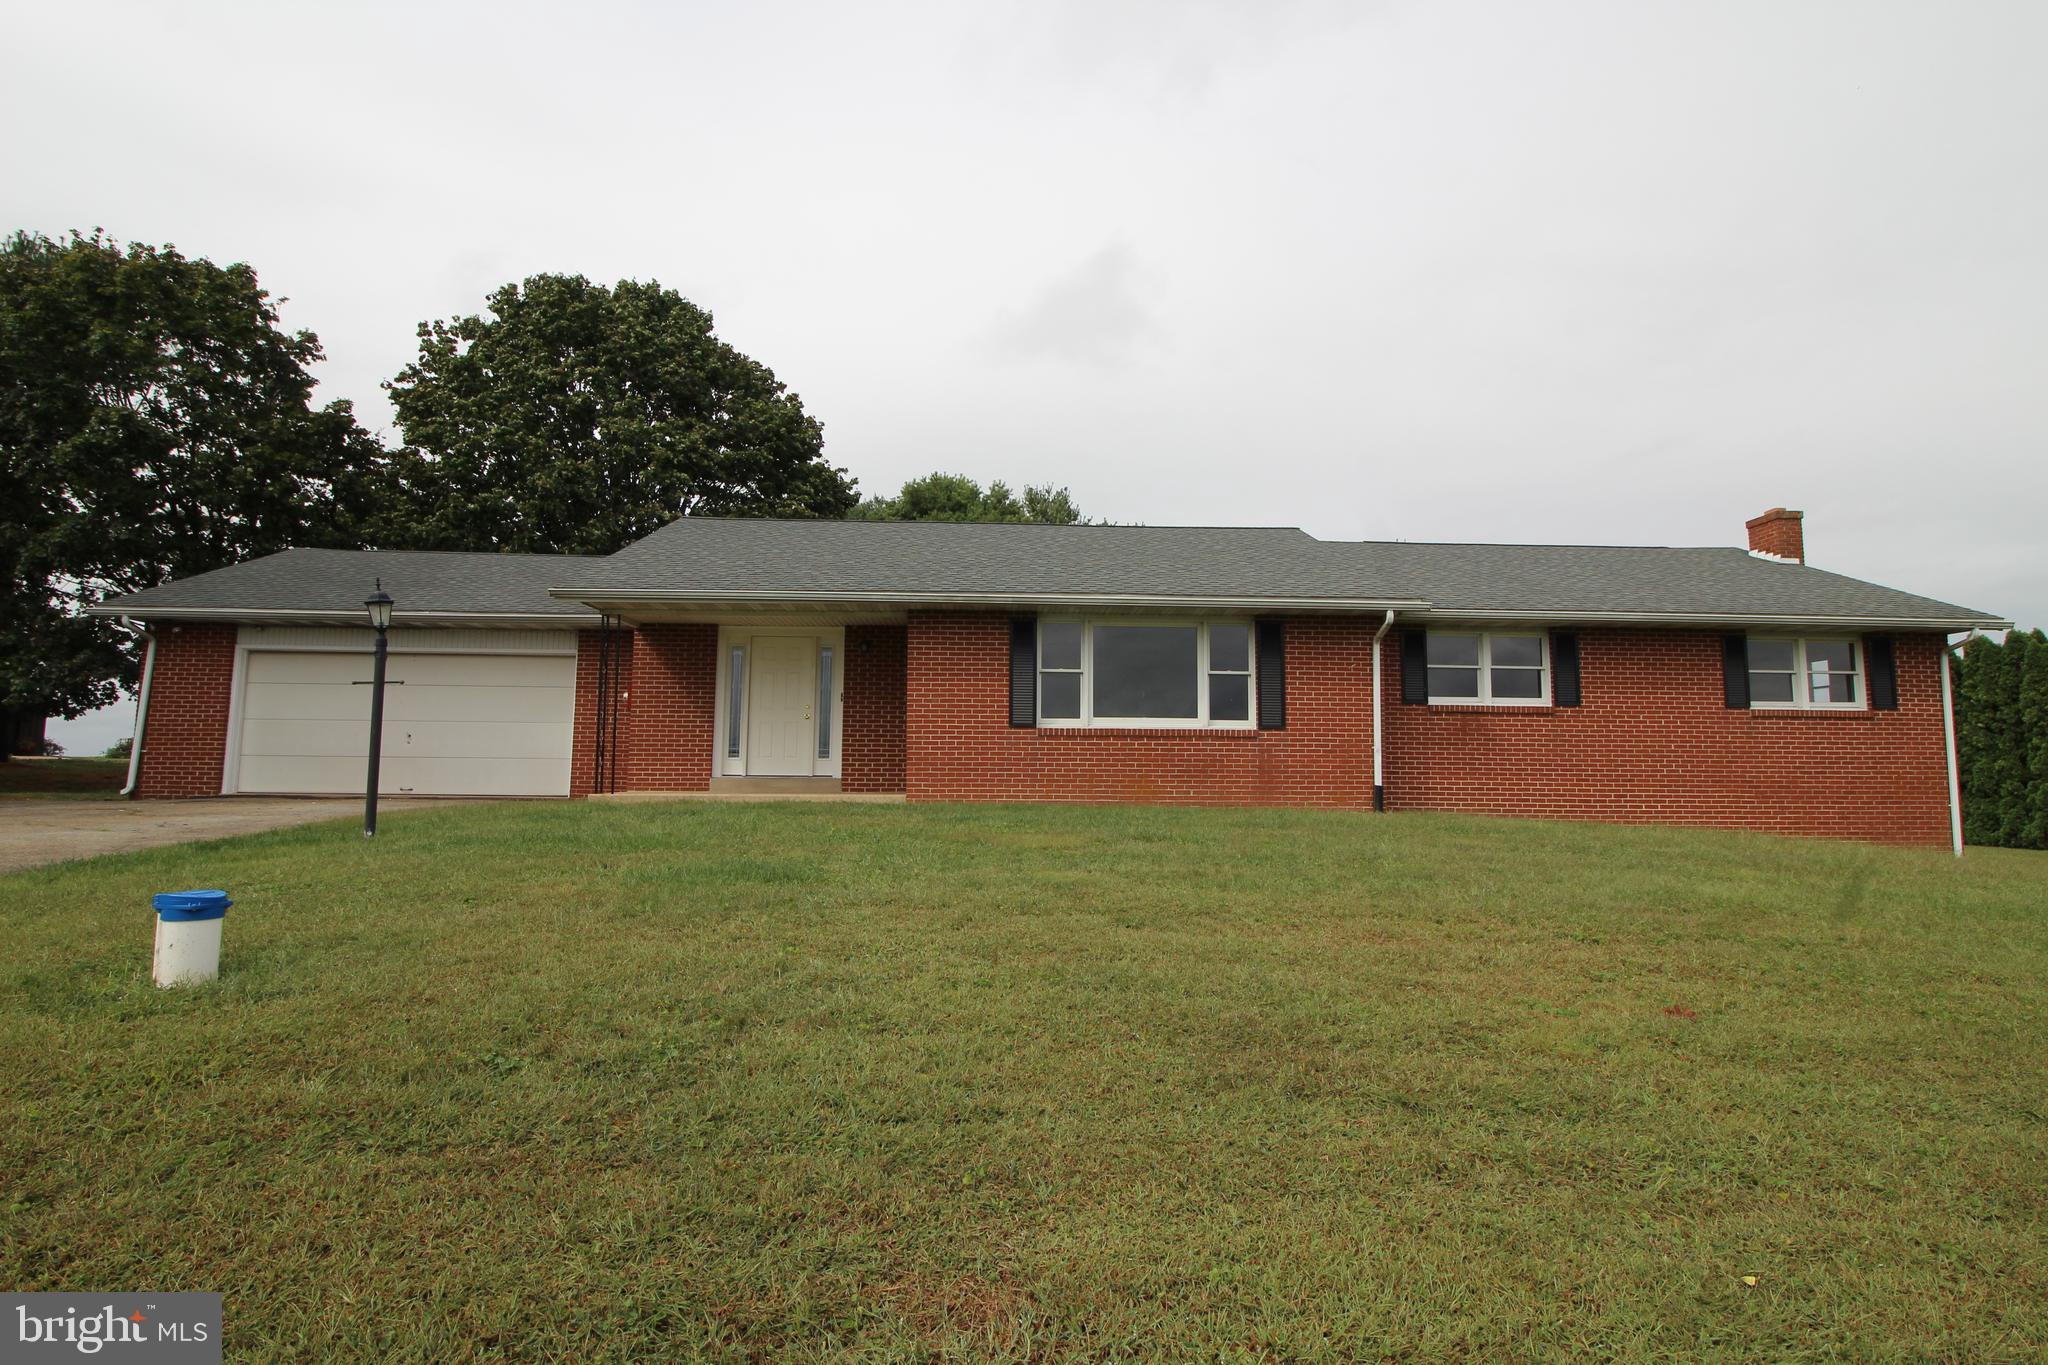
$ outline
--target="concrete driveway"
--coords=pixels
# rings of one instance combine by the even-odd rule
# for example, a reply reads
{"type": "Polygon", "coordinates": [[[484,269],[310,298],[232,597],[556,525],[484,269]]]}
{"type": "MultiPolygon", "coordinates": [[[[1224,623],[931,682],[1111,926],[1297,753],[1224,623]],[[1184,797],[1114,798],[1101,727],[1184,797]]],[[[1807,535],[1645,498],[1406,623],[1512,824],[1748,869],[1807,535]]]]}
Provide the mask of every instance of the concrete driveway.
{"type": "MultiPolygon", "coordinates": [[[[208,799],[131,801],[18,800],[0,801],[0,872],[98,855],[237,835],[362,814],[362,799],[225,797],[208,799]]],[[[380,814],[442,805],[444,801],[413,798],[382,798],[379,803],[380,814]]]]}

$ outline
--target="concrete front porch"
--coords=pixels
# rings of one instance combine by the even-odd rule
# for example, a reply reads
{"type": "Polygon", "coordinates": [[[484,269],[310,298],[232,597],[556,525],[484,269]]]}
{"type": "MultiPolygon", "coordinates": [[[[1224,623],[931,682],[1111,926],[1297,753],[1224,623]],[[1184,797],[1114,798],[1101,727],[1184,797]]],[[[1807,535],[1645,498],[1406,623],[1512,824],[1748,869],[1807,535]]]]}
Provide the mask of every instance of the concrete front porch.
{"type": "Polygon", "coordinates": [[[712,778],[708,790],[643,790],[593,794],[592,800],[626,802],[684,800],[745,802],[752,801],[800,801],[902,803],[906,798],[902,792],[848,792],[843,790],[839,780],[831,778],[746,778],[712,778]]]}

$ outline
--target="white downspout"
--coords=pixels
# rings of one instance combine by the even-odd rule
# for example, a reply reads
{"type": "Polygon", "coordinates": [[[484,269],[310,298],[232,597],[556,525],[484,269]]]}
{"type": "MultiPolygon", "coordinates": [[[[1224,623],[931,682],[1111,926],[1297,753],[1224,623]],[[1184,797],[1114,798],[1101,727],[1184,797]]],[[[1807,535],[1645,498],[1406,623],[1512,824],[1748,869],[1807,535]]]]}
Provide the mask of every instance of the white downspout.
{"type": "Polygon", "coordinates": [[[1948,638],[1944,635],[1941,646],[1941,694],[1946,752],[1948,789],[1953,854],[1959,858],[1963,856],[1963,820],[1961,807],[1958,757],[1952,694],[1951,661],[1948,638]]]}
{"type": "Polygon", "coordinates": [[[1381,642],[1394,622],[1396,613],[1392,610],[1388,610],[1383,621],[1373,637],[1371,679],[1372,692],[1373,806],[1374,811],[1385,811],[1385,802],[1383,747],[1383,701],[1381,681],[1381,642]]]}
{"type": "MultiPolygon", "coordinates": [[[[153,631],[145,629],[143,633],[145,641],[145,655],[138,692],[136,722],[133,736],[126,784],[118,794],[123,797],[132,797],[138,782],[153,679],[153,670],[157,641],[153,631]]],[[[130,624],[124,616],[122,624],[130,624]]]]}

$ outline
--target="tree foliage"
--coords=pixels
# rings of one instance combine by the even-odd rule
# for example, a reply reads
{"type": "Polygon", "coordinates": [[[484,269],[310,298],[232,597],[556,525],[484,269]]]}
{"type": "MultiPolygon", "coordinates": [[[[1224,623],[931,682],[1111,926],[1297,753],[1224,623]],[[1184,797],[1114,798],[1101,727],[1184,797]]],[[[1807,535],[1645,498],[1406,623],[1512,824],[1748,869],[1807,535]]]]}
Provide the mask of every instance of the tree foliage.
{"type": "Polygon", "coordinates": [[[578,276],[544,274],[498,289],[488,300],[489,313],[420,325],[418,358],[387,386],[408,449],[398,456],[406,497],[390,539],[424,548],[608,554],[686,514],[842,517],[857,501],[852,480],[824,460],[822,429],[771,371],[713,335],[713,316],[659,283],[624,281],[608,288],[578,276]]]}
{"type": "Polygon", "coordinates": [[[2029,780],[2020,804],[2017,844],[2025,848],[2048,849],[2048,639],[2038,629],[2031,634],[2018,695],[2019,729],[2026,741],[2025,759],[2029,780]]]}
{"type": "Polygon", "coordinates": [[[1970,640],[1962,652],[1957,677],[1958,763],[1962,785],[1966,843],[2048,849],[2048,637],[2037,631],[2011,631],[2002,643],[1983,636],[1970,640]]]}
{"type": "Polygon", "coordinates": [[[984,490],[974,479],[959,475],[936,472],[904,483],[896,496],[864,499],[849,515],[852,519],[882,521],[893,520],[1075,524],[1084,520],[1066,488],[1027,485],[1019,495],[998,479],[984,490]]]}
{"type": "Polygon", "coordinates": [[[74,715],[111,701],[132,661],[124,632],[76,614],[82,605],[294,545],[356,546],[382,471],[380,447],[358,427],[347,401],[313,407],[310,365],[323,354],[313,333],[281,330],[277,310],[250,267],[186,258],[169,246],[120,245],[98,232],[59,240],[18,232],[0,244],[0,585],[0,706],[26,714],[74,715]]]}

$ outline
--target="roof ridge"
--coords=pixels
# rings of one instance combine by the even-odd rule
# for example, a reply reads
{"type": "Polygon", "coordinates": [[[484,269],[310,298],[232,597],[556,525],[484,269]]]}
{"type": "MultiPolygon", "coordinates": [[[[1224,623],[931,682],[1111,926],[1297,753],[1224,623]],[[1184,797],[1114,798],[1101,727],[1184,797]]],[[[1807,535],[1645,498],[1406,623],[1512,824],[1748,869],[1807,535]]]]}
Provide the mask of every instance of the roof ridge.
{"type": "Polygon", "coordinates": [[[661,530],[693,522],[764,523],[795,525],[833,524],[850,526],[905,527],[963,526],[1032,528],[1047,530],[1152,530],[1158,531],[1201,530],[1291,531],[1319,540],[1298,525],[1178,524],[1094,522],[1058,523],[1022,521],[929,519],[898,519],[767,517],[708,515],[689,515],[667,522],[661,530]]]}
{"type": "MultiPolygon", "coordinates": [[[[356,548],[309,546],[293,546],[277,553],[291,554],[307,552],[362,555],[381,554],[400,554],[425,556],[468,557],[498,560],[509,559],[600,559],[609,557],[605,554],[574,552],[477,551],[386,547],[356,548]]],[[[256,562],[265,556],[258,556],[253,559],[237,561],[237,565],[256,562]]]]}
{"type": "Polygon", "coordinates": [[[1579,542],[1516,542],[1404,540],[1364,539],[1366,540],[1326,541],[1321,543],[1355,546],[1374,545],[1405,545],[1447,548],[1476,548],[1594,550],[1606,549],[1658,551],[1709,551],[1748,554],[1746,550],[1731,546],[1695,545],[1615,544],[1579,542]]]}

